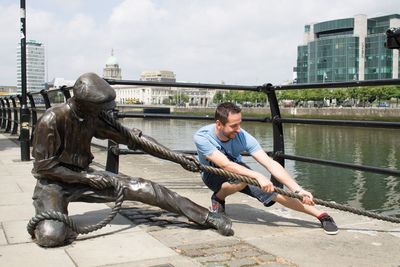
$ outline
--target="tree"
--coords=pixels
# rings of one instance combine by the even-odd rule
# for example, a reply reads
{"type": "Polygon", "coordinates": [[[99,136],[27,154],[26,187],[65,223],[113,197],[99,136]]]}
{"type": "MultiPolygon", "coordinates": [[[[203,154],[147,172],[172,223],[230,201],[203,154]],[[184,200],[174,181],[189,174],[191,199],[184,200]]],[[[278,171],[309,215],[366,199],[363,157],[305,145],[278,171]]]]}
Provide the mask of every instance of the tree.
{"type": "Polygon", "coordinates": [[[216,92],[216,93],[213,98],[213,103],[220,103],[224,101],[224,94],[221,92],[216,92]]]}
{"type": "Polygon", "coordinates": [[[185,94],[181,93],[178,93],[174,95],[169,97],[170,103],[171,105],[182,104],[189,102],[189,96],[185,94]]]}

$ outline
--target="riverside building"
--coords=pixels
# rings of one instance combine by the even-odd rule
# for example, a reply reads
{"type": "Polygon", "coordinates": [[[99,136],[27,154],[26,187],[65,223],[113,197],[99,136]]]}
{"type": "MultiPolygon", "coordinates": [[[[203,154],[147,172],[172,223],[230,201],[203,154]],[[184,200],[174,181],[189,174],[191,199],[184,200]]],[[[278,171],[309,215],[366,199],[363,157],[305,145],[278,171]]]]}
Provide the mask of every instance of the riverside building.
{"type": "Polygon", "coordinates": [[[399,50],[394,49],[392,50],[385,47],[386,36],[385,33],[388,28],[395,27],[400,27],[400,14],[393,14],[391,15],[369,18],[365,15],[357,15],[352,18],[340,19],[305,25],[304,32],[304,44],[297,47],[297,65],[296,69],[297,75],[296,83],[311,83],[340,82],[358,80],[367,80],[399,78],[399,50]]]}
{"type": "MultiPolygon", "coordinates": [[[[147,105],[161,105],[171,98],[176,97],[180,102],[180,98],[184,99],[184,95],[188,97],[188,102],[183,104],[193,106],[207,106],[211,103],[216,91],[212,90],[195,88],[183,88],[171,86],[172,87],[165,87],[153,85],[151,86],[141,86],[119,85],[114,85],[112,86],[116,91],[116,101],[121,104],[134,103],[139,103],[147,105]]],[[[162,82],[174,84],[176,81],[176,76],[173,71],[165,70],[149,70],[141,72],[139,80],[143,81],[162,82]]]]}
{"type": "MultiPolygon", "coordinates": [[[[153,85],[149,86],[121,85],[116,84],[112,86],[116,92],[116,102],[122,104],[134,104],[157,105],[161,105],[167,102],[171,98],[175,97],[179,100],[184,95],[188,96],[189,100],[188,105],[199,106],[206,106],[211,103],[215,94],[215,90],[203,90],[196,88],[189,88],[165,87],[153,85]]],[[[176,83],[176,76],[173,71],[165,70],[149,70],[141,72],[139,79],[141,81],[145,81],[171,83],[171,84],[176,83]]],[[[107,79],[122,80],[121,69],[117,59],[114,55],[113,49],[111,52],[111,56],[107,59],[105,67],[103,69],[103,78],[107,79]]]]}

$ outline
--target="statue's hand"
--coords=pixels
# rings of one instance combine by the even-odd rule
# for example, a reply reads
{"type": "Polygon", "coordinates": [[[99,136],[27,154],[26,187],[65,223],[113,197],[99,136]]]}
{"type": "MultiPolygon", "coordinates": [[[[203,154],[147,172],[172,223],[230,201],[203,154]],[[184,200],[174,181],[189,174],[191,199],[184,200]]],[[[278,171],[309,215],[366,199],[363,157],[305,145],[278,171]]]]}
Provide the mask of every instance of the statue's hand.
{"type": "MultiPolygon", "coordinates": [[[[136,149],[140,148],[138,144],[132,139],[131,138],[128,142],[128,148],[132,150],[136,150],[136,149]]],[[[137,137],[141,137],[142,135],[142,131],[136,128],[134,128],[130,130],[130,133],[135,136],[137,137]]]]}
{"type": "Polygon", "coordinates": [[[96,189],[101,190],[111,187],[112,187],[112,184],[110,180],[112,178],[105,173],[103,172],[94,172],[92,173],[88,173],[87,175],[88,181],[88,185],[96,189]]]}

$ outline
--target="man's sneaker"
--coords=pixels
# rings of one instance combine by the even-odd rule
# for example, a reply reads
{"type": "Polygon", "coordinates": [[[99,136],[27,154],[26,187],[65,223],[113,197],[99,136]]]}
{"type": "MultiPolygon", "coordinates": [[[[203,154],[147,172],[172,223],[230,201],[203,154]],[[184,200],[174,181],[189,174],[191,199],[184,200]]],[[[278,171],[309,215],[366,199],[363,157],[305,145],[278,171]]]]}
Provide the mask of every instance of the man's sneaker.
{"type": "Polygon", "coordinates": [[[325,233],[330,235],[334,235],[338,233],[338,228],[332,217],[326,213],[324,213],[319,216],[318,217],[318,218],[320,221],[325,233]]]}
{"type": "Polygon", "coordinates": [[[226,216],[223,214],[219,213],[209,212],[206,221],[206,225],[216,229],[221,235],[227,236],[231,236],[235,233],[234,232],[231,228],[232,228],[232,223],[230,219],[226,216]]]}
{"type": "Polygon", "coordinates": [[[214,193],[211,198],[211,204],[210,211],[214,213],[225,213],[225,203],[221,201],[216,197],[215,193],[214,193]]]}

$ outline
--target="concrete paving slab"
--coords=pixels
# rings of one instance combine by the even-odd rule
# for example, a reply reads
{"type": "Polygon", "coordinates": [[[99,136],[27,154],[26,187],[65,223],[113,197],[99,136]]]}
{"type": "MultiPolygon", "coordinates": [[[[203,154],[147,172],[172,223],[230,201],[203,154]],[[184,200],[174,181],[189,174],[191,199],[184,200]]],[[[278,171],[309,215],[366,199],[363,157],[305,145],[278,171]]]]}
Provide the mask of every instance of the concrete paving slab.
{"type": "Polygon", "coordinates": [[[3,229],[9,243],[10,244],[30,243],[32,240],[26,228],[27,225],[29,220],[21,220],[19,221],[13,221],[3,222],[3,229]]]}
{"type": "Polygon", "coordinates": [[[12,193],[1,193],[0,196],[0,206],[11,205],[32,205],[32,192],[28,193],[27,191],[26,193],[19,191],[20,192],[12,193]]]}
{"type": "Polygon", "coordinates": [[[380,223],[370,222],[372,223],[358,224],[352,227],[349,225],[347,230],[342,229],[338,235],[332,236],[325,235],[322,231],[310,233],[299,231],[295,233],[283,233],[279,234],[271,233],[269,237],[264,236],[263,238],[253,237],[247,238],[246,241],[262,249],[292,261],[301,266],[361,266],[400,266],[400,256],[398,252],[398,245],[400,242],[400,238],[390,235],[396,232],[392,229],[384,229],[380,223]],[[370,230],[376,228],[376,230],[370,230]]]}
{"type": "Polygon", "coordinates": [[[5,183],[1,184],[0,189],[0,194],[5,193],[13,193],[22,192],[21,188],[19,187],[17,183],[13,182],[15,183],[5,183]]]}
{"type": "Polygon", "coordinates": [[[31,179],[34,179],[32,178],[23,180],[22,179],[16,180],[17,184],[23,193],[24,192],[29,193],[32,197],[36,183],[32,183],[31,179]]]}
{"type": "Polygon", "coordinates": [[[77,267],[74,263],[62,248],[54,249],[45,249],[40,247],[35,244],[31,243],[14,245],[4,246],[0,246],[0,266],[15,267],[27,266],[32,267],[77,267]]]}
{"type": "Polygon", "coordinates": [[[92,266],[99,266],[113,264],[117,264],[159,258],[170,257],[178,255],[173,251],[148,234],[142,231],[138,231],[136,232],[132,232],[122,235],[112,235],[76,242],[69,246],[66,250],[76,264],[81,267],[92,266]]]}
{"type": "Polygon", "coordinates": [[[34,214],[34,208],[32,204],[24,204],[22,205],[2,206],[0,206],[0,221],[3,222],[10,221],[23,220],[30,219],[34,214]]]}
{"type": "Polygon", "coordinates": [[[147,267],[151,266],[156,267],[196,267],[203,266],[203,265],[196,261],[192,259],[186,257],[180,256],[177,256],[173,257],[169,257],[153,259],[141,261],[137,261],[118,264],[115,264],[107,265],[107,267],[130,267],[134,266],[135,267],[147,267]]]}
{"type": "Polygon", "coordinates": [[[170,247],[175,247],[184,245],[189,244],[193,244],[217,241],[226,241],[231,239],[235,239],[235,237],[228,237],[222,236],[216,232],[212,230],[183,229],[177,228],[179,229],[171,229],[160,231],[155,231],[150,234],[167,246],[170,247]]]}
{"type": "Polygon", "coordinates": [[[0,246],[5,245],[7,245],[8,244],[6,239],[5,234],[3,230],[3,226],[1,226],[0,229],[0,246]]]}

